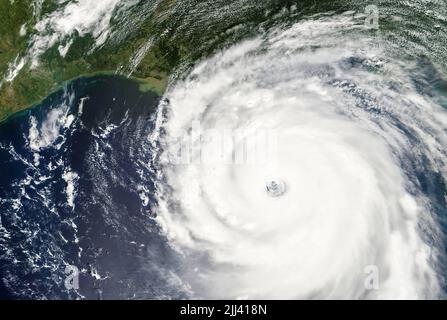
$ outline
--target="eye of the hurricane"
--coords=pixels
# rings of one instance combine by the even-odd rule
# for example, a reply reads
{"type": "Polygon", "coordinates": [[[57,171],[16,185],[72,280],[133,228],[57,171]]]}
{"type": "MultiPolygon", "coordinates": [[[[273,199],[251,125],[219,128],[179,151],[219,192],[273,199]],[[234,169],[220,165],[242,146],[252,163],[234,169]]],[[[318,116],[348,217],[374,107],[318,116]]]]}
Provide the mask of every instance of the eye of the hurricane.
{"type": "Polygon", "coordinates": [[[283,195],[286,191],[286,186],[284,182],[278,179],[271,179],[266,182],[266,190],[269,195],[273,197],[279,197],[283,195]]]}

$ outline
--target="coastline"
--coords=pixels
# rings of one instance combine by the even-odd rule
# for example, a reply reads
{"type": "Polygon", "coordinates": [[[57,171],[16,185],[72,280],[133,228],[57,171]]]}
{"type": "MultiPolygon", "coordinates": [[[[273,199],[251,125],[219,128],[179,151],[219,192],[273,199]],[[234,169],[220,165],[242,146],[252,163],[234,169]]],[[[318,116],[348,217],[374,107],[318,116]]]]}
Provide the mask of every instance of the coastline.
{"type": "Polygon", "coordinates": [[[99,77],[109,77],[113,78],[124,79],[134,82],[138,85],[140,92],[147,92],[151,91],[155,93],[160,96],[162,96],[167,86],[167,75],[160,77],[161,79],[154,78],[150,78],[128,77],[124,75],[115,73],[117,71],[98,71],[95,72],[83,74],[65,81],[64,81],[52,90],[44,97],[42,99],[38,100],[31,104],[6,115],[2,117],[0,115],[0,126],[14,118],[19,117],[30,110],[38,106],[46,99],[52,95],[64,89],[63,88],[80,79],[91,79],[99,77]]]}

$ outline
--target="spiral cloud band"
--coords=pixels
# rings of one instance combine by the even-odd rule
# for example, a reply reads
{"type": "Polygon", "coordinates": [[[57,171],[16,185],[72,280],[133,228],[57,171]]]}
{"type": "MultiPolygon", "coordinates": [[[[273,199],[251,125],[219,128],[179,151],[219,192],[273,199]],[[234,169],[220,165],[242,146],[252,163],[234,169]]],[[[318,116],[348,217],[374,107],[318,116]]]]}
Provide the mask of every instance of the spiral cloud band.
{"type": "MultiPolygon", "coordinates": [[[[428,172],[445,177],[446,114],[431,96],[417,89],[412,80],[412,64],[393,57],[392,48],[377,45],[379,40],[368,35],[357,17],[348,14],[336,17],[318,16],[235,45],[196,66],[188,78],[173,85],[166,95],[166,103],[161,105],[159,134],[163,153],[182,136],[192,141],[210,141],[203,132],[207,130],[245,132],[247,137],[261,130],[274,133],[276,144],[259,144],[275,155],[257,163],[209,163],[205,161],[176,164],[161,156],[162,175],[158,182],[158,214],[156,219],[172,246],[184,256],[185,262],[181,276],[196,298],[264,299],[323,298],[335,299],[418,298],[437,298],[441,293],[441,279],[437,271],[443,263],[438,257],[442,242],[435,210],[417,176],[428,172]],[[266,192],[266,185],[275,178],[284,190],[273,197],[266,192]],[[200,122],[202,134],[194,134],[193,125],[200,122]]],[[[214,143],[201,143],[200,154],[216,152],[214,143]]],[[[227,151],[234,156],[237,143],[232,143],[227,151]]]]}

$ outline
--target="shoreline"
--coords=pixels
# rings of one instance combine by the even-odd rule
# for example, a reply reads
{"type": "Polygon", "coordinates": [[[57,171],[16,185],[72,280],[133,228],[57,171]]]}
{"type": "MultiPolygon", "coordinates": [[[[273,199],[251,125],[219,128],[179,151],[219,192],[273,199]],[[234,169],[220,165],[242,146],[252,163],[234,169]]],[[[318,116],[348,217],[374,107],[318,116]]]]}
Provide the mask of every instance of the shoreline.
{"type": "Polygon", "coordinates": [[[62,90],[67,86],[76,81],[82,79],[90,79],[98,77],[104,77],[119,78],[128,80],[134,82],[138,85],[139,91],[143,93],[151,91],[155,93],[160,96],[162,96],[166,89],[167,85],[167,76],[161,79],[153,78],[148,78],[128,77],[124,75],[115,73],[117,71],[99,71],[95,72],[83,74],[71,79],[64,81],[53,90],[52,90],[43,98],[35,102],[30,105],[16,111],[0,119],[0,126],[17,117],[19,117],[30,110],[40,105],[46,99],[52,95],[62,90]]]}

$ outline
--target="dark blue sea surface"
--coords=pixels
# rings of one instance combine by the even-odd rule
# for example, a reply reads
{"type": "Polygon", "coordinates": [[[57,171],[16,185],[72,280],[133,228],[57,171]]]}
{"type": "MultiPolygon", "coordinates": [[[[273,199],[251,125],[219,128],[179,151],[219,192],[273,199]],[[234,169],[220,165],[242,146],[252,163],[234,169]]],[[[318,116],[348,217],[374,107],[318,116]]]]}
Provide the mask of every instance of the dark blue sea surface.
{"type": "Polygon", "coordinates": [[[50,96],[39,105],[0,124],[0,298],[5,299],[92,299],[185,298],[180,279],[176,281],[178,259],[150,215],[153,202],[153,174],[151,149],[148,137],[154,127],[155,112],[160,99],[155,93],[139,91],[138,84],[124,78],[103,76],[75,80],[62,90],[50,96]],[[79,290],[67,289],[65,282],[70,272],[67,266],[80,270],[79,290]]]}

